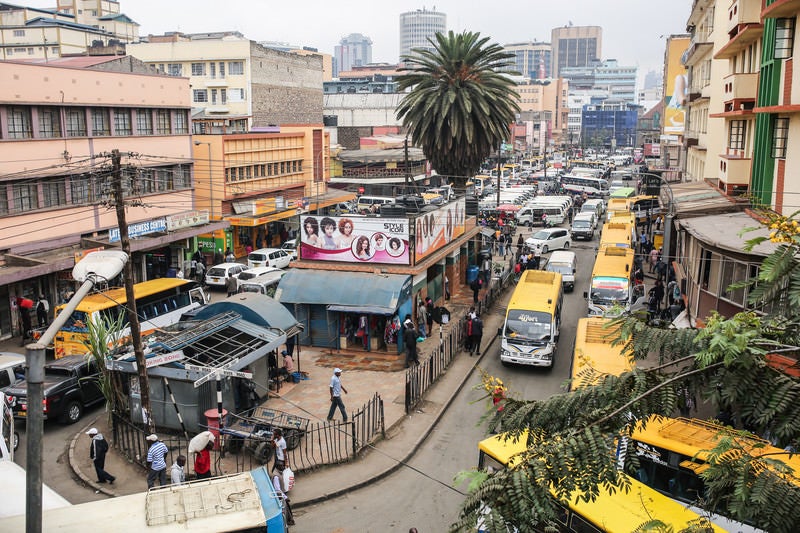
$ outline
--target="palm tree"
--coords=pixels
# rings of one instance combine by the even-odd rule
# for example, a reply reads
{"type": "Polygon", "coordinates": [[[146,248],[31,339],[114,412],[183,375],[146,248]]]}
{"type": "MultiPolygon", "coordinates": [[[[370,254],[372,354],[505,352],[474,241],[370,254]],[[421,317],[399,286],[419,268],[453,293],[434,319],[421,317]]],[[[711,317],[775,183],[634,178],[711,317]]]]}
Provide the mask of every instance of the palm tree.
{"type": "Polygon", "coordinates": [[[451,31],[447,34],[438,33],[429,41],[435,50],[413,49],[411,55],[403,56],[404,72],[398,79],[399,90],[412,89],[397,107],[397,115],[438,173],[453,177],[456,187],[463,187],[468,179],[478,171],[482,162],[508,137],[509,129],[519,109],[516,100],[515,84],[509,77],[510,72],[499,72],[513,64],[509,61],[513,56],[496,44],[487,45],[488,37],[481,38],[479,33],[467,32],[456,34],[451,31]]]}

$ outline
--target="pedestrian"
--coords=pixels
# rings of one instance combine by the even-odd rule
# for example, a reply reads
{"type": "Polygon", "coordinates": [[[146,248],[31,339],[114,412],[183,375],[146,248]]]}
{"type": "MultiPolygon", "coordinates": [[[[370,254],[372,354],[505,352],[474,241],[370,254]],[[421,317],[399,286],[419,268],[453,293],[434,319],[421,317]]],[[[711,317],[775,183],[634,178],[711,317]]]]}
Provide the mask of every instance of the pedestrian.
{"type": "Polygon", "coordinates": [[[197,260],[193,258],[191,261],[190,266],[190,278],[194,280],[198,279],[197,278],[197,260]]]}
{"type": "Polygon", "coordinates": [[[467,314],[467,318],[465,324],[464,346],[465,350],[471,354],[472,350],[472,329],[474,314],[471,312],[467,314]]]}
{"type": "Polygon", "coordinates": [[[108,444],[101,433],[95,428],[91,428],[85,433],[91,438],[89,454],[94,466],[97,476],[97,483],[103,483],[107,482],[112,485],[116,478],[104,469],[106,455],[109,448],[108,444]]]}
{"type": "Polygon", "coordinates": [[[483,324],[481,319],[479,315],[477,315],[472,319],[470,350],[470,356],[475,352],[477,356],[481,355],[480,353],[483,330],[483,324]]]}
{"type": "Polygon", "coordinates": [[[450,294],[449,279],[446,274],[444,277],[444,284],[445,300],[450,300],[450,294]]]}
{"type": "Polygon", "coordinates": [[[642,229],[639,240],[640,246],[640,253],[644,255],[645,253],[645,249],[647,241],[647,236],[644,229],[642,229]]]}
{"type": "Polygon", "coordinates": [[[48,320],[48,316],[50,308],[49,303],[43,294],[42,296],[41,294],[36,306],[37,322],[38,320],[39,327],[43,327],[47,326],[48,320]]]}
{"type": "Polygon", "coordinates": [[[410,315],[407,314],[403,325],[403,340],[406,352],[406,369],[412,365],[419,365],[417,346],[417,338],[421,336],[421,333],[415,328],[410,315]]]}
{"type": "Polygon", "coordinates": [[[33,305],[33,302],[23,297],[17,297],[17,307],[20,319],[22,339],[23,346],[25,344],[25,340],[31,337],[32,323],[30,313],[30,309],[33,305]]]}
{"type": "Polygon", "coordinates": [[[281,477],[278,475],[274,475],[272,479],[273,487],[276,493],[283,501],[285,505],[284,510],[286,514],[286,525],[296,525],[294,520],[289,498],[288,497],[283,490],[281,484],[281,477]]]}
{"type": "Polygon", "coordinates": [[[473,299],[474,303],[478,304],[479,293],[482,283],[481,277],[477,277],[471,282],[470,287],[473,292],[473,299]]]}
{"type": "Polygon", "coordinates": [[[282,474],[288,463],[286,453],[287,445],[280,428],[275,428],[273,431],[273,442],[272,442],[275,452],[275,460],[272,468],[272,472],[277,471],[282,474]]]}
{"type": "Polygon", "coordinates": [[[166,486],[166,474],[167,466],[165,461],[165,457],[168,452],[167,446],[160,440],[156,434],[151,434],[146,437],[146,440],[152,443],[149,448],[147,454],[146,461],[148,465],[147,483],[148,489],[153,488],[157,479],[159,482],[160,486],[166,486]]]}
{"type": "Polygon", "coordinates": [[[434,318],[434,305],[432,300],[430,297],[426,297],[426,304],[425,304],[427,315],[426,319],[428,336],[432,335],[432,329],[434,318]]]}
{"type": "Polygon", "coordinates": [[[517,255],[518,257],[522,255],[522,251],[524,246],[524,241],[522,233],[520,233],[517,242],[516,246],[517,248],[517,255]]]}
{"type": "Polygon", "coordinates": [[[236,262],[235,261],[235,256],[230,248],[229,247],[226,251],[225,256],[225,262],[230,263],[236,262]]]}
{"type": "Polygon", "coordinates": [[[210,451],[213,447],[214,443],[214,438],[212,433],[209,442],[199,451],[195,453],[194,469],[196,474],[196,479],[206,479],[211,478],[211,464],[210,451]]]}
{"type": "Polygon", "coordinates": [[[430,330],[426,330],[425,328],[427,321],[428,316],[427,305],[422,303],[419,299],[417,307],[417,320],[419,327],[420,336],[427,337],[432,333],[430,330]]]}
{"type": "Polygon", "coordinates": [[[231,274],[229,276],[226,280],[225,285],[226,283],[227,296],[229,297],[235,295],[238,291],[238,279],[231,274]]]}
{"type": "Polygon", "coordinates": [[[197,274],[197,281],[202,283],[204,282],[205,272],[205,266],[203,262],[197,262],[196,270],[197,274]]]}
{"type": "Polygon", "coordinates": [[[659,256],[659,250],[655,248],[649,251],[649,272],[654,274],[659,256]]]}
{"type": "Polygon", "coordinates": [[[503,256],[504,258],[506,255],[506,236],[503,234],[501,234],[498,239],[499,255],[503,256]]]}
{"type": "Polygon", "coordinates": [[[332,421],[337,407],[338,407],[343,417],[343,421],[347,423],[347,416],[345,407],[341,397],[342,391],[346,394],[348,393],[347,389],[341,384],[341,378],[340,378],[342,371],[340,368],[335,368],[333,375],[331,378],[329,387],[331,404],[327,418],[328,421],[332,421]]]}
{"type": "Polygon", "coordinates": [[[176,460],[173,464],[170,469],[170,480],[172,485],[179,485],[185,483],[186,479],[186,474],[185,470],[186,458],[184,455],[179,455],[176,460]]]}

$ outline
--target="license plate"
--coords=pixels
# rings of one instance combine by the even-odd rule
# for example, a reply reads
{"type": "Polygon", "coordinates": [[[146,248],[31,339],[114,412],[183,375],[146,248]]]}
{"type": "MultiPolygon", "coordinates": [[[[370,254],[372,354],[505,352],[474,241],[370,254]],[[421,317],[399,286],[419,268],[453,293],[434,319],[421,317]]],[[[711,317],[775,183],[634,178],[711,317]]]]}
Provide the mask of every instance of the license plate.
{"type": "Polygon", "coordinates": [[[212,278],[212,280],[214,283],[218,283],[219,282],[219,278],[212,278]]]}
{"type": "Polygon", "coordinates": [[[26,417],[27,415],[27,411],[19,411],[15,414],[20,417],[26,417]]]}

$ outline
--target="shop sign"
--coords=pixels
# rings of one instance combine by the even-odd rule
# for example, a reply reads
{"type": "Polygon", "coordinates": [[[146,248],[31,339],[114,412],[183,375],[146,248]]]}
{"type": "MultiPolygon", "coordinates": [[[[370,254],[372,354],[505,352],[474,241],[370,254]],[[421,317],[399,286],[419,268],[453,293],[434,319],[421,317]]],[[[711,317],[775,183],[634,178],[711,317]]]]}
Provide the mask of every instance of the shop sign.
{"type": "Polygon", "coordinates": [[[207,224],[209,223],[209,213],[206,211],[191,211],[174,215],[170,215],[166,217],[166,226],[169,231],[174,231],[195,226],[207,224]]]}
{"type": "MultiPolygon", "coordinates": [[[[165,232],[167,231],[167,226],[165,217],[164,218],[156,219],[128,225],[128,234],[130,238],[136,238],[145,235],[154,233],[165,232]]],[[[119,228],[113,228],[109,230],[109,242],[118,242],[120,239],[120,233],[119,228]]]]}
{"type": "Polygon", "coordinates": [[[452,242],[456,238],[464,234],[465,230],[465,203],[463,198],[447,204],[434,211],[425,213],[415,218],[415,261],[422,259],[452,242]]]}
{"type": "Polygon", "coordinates": [[[300,219],[301,231],[301,242],[300,255],[303,260],[318,260],[354,263],[383,263],[408,265],[410,257],[409,246],[409,220],[405,218],[383,218],[320,216],[301,215],[300,219]]]}

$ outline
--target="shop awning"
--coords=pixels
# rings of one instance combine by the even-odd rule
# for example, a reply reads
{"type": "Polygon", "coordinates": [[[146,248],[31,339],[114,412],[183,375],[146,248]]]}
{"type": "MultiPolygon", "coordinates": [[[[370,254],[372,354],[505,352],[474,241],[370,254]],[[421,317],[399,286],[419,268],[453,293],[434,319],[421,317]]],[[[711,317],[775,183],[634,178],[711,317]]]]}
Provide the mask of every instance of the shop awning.
{"type": "Polygon", "coordinates": [[[218,302],[212,303],[202,308],[194,315],[193,320],[206,320],[223,313],[231,311],[239,314],[245,320],[256,325],[273,328],[277,328],[284,331],[287,337],[291,337],[303,330],[303,324],[299,323],[291,313],[283,305],[269,297],[258,293],[240,293],[218,302]]]}
{"type": "Polygon", "coordinates": [[[411,277],[406,275],[295,269],[290,269],[280,282],[274,298],[284,304],[296,304],[325,305],[328,310],[359,313],[389,315],[396,311],[400,303],[410,296],[411,277]]]}

